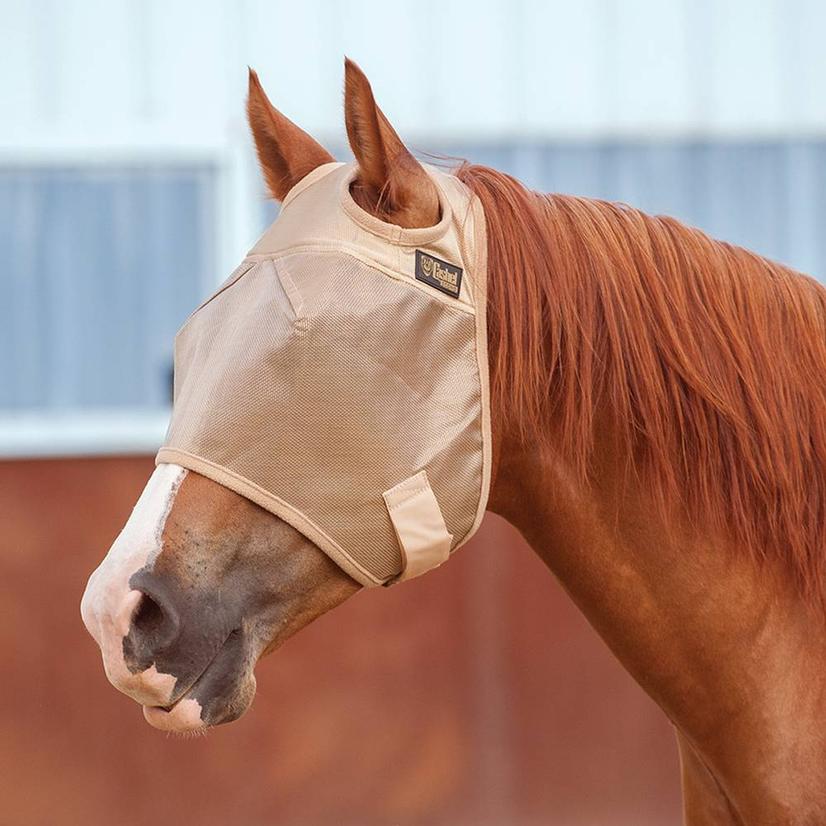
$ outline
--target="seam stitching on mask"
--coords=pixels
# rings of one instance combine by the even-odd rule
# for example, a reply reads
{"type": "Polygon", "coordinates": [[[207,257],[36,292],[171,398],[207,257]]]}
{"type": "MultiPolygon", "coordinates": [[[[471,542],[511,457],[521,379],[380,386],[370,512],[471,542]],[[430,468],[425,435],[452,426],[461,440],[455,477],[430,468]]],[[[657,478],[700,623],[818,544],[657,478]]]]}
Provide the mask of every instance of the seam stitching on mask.
{"type": "Polygon", "coordinates": [[[415,497],[420,495],[430,489],[429,486],[424,486],[409,492],[404,492],[407,494],[403,499],[388,506],[389,510],[395,510],[408,502],[415,497]]]}
{"type": "Polygon", "coordinates": [[[418,281],[414,277],[401,272],[397,272],[344,244],[332,244],[328,243],[310,244],[305,243],[295,246],[286,247],[276,252],[261,254],[255,254],[253,260],[259,261],[268,260],[276,261],[291,254],[306,252],[326,254],[338,253],[346,255],[380,272],[386,276],[415,289],[452,310],[467,315],[474,316],[478,313],[475,308],[464,301],[438,292],[431,287],[418,281]]]}

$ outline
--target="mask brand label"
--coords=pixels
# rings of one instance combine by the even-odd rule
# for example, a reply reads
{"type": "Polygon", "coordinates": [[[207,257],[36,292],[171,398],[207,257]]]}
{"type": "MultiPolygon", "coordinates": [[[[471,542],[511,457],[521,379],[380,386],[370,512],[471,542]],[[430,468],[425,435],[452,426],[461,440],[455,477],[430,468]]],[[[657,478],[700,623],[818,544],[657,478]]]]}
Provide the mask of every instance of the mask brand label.
{"type": "Polygon", "coordinates": [[[417,249],[415,253],[415,278],[455,298],[459,298],[463,269],[417,249]]]}

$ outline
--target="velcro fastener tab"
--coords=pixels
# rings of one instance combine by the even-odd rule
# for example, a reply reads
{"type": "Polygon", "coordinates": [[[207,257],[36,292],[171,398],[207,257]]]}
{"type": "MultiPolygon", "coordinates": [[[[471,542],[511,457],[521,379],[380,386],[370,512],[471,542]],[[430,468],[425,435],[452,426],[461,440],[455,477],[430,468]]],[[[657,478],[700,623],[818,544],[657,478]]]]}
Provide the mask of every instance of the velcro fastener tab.
{"type": "Polygon", "coordinates": [[[382,493],[399,542],[402,558],[402,571],[392,582],[411,579],[441,565],[449,556],[453,537],[447,530],[442,513],[424,470],[382,493]]]}

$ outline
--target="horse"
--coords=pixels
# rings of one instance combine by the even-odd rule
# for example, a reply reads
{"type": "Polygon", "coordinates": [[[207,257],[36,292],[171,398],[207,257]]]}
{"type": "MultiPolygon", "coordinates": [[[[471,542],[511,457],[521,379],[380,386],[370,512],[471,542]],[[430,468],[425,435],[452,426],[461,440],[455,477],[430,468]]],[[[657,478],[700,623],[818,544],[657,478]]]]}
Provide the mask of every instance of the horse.
{"type": "MultiPolygon", "coordinates": [[[[487,329],[492,457],[488,506],[518,529],[636,681],[658,703],[676,730],[682,773],[685,824],[826,824],[826,325],[826,290],[813,279],[680,223],[617,203],[530,191],[515,179],[489,168],[462,162],[452,174],[482,205],[487,228],[487,329]]],[[[239,718],[255,694],[254,665],[298,630],[351,597],[362,586],[296,528],[238,493],[195,472],[164,462],[155,469],[124,530],[87,586],[81,606],[84,622],[101,647],[109,681],[143,706],[148,723],[171,731],[197,731],[239,718]],[[151,574],[152,589],[136,573],[151,574]]],[[[432,227],[441,217],[434,180],[414,157],[377,105],[367,76],[350,60],[345,61],[345,125],[358,171],[349,189],[360,210],[402,229],[432,227]]],[[[263,175],[272,198],[281,201],[298,182],[334,158],[318,142],[274,108],[251,70],[247,109],[263,175]]]]}

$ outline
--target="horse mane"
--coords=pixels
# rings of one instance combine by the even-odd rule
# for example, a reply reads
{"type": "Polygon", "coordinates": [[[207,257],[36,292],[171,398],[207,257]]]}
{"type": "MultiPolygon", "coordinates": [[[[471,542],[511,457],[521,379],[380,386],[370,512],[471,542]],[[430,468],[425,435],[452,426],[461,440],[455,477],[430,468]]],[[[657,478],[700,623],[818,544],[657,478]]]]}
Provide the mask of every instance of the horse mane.
{"type": "Polygon", "coordinates": [[[802,592],[823,606],[826,562],[826,289],[812,279],[741,248],[718,241],[669,217],[651,216],[623,204],[530,191],[514,178],[486,167],[464,163],[455,173],[481,200],[488,229],[488,304],[492,404],[525,442],[559,452],[584,480],[593,472],[596,433],[607,414],[633,473],[669,513],[676,506],[693,523],[730,538],[756,559],[780,558],[790,569],[802,592]]]}

